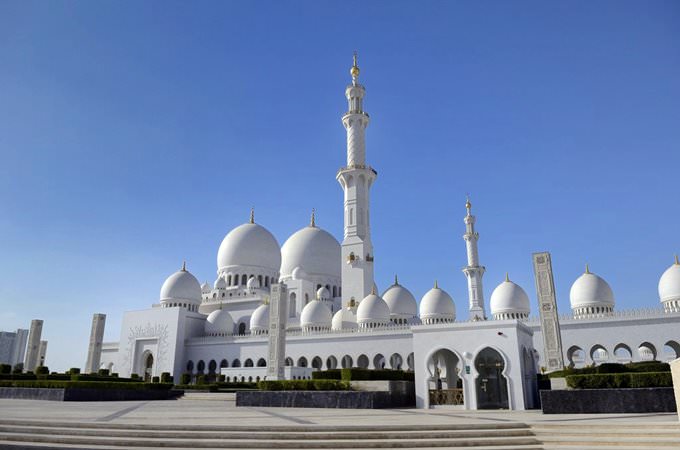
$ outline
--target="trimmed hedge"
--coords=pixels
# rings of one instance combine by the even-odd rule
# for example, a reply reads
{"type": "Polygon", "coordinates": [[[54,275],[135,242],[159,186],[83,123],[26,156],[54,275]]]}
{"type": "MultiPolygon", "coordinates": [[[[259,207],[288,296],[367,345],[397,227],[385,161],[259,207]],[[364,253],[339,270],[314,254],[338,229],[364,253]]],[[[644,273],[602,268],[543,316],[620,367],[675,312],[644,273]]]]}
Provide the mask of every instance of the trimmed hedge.
{"type": "Polygon", "coordinates": [[[73,388],[104,389],[151,390],[169,390],[174,386],[170,383],[166,383],[120,382],[86,381],[65,381],[43,380],[35,380],[31,381],[23,380],[4,380],[0,382],[0,387],[47,388],[58,388],[56,389],[73,388]]]}
{"type": "Polygon", "coordinates": [[[191,380],[191,374],[187,373],[183,373],[180,377],[180,385],[189,385],[189,384],[191,380]]]}
{"type": "Polygon", "coordinates": [[[346,368],[344,369],[332,369],[324,371],[316,371],[312,372],[312,379],[325,380],[339,380],[348,381],[369,380],[374,381],[379,380],[402,381],[414,381],[414,372],[406,372],[399,370],[382,369],[376,370],[356,368],[346,368]]]}
{"type": "Polygon", "coordinates": [[[13,367],[9,364],[0,364],[0,374],[4,375],[9,374],[11,374],[12,368],[13,367]]]}
{"type": "Polygon", "coordinates": [[[662,387],[673,387],[671,372],[656,372],[636,373],[632,373],[595,374],[579,375],[572,375],[566,376],[566,381],[568,386],[575,389],[600,389],[623,388],[639,388],[662,387]]]}
{"type": "Polygon", "coordinates": [[[169,372],[162,372],[160,378],[160,382],[165,383],[171,383],[173,382],[173,378],[170,374],[169,372]]]}
{"type": "Polygon", "coordinates": [[[217,382],[216,385],[221,389],[257,389],[257,382],[217,382]]]}
{"type": "MultiPolygon", "coordinates": [[[[199,385],[193,384],[182,384],[178,385],[174,385],[176,389],[187,390],[196,390],[212,392],[217,392],[218,388],[217,384],[203,384],[199,385]]],[[[151,384],[154,386],[157,384],[151,384]]]]}
{"type": "Polygon", "coordinates": [[[670,372],[670,364],[657,361],[645,361],[625,364],[613,363],[604,363],[598,366],[593,366],[576,369],[577,368],[566,368],[561,371],[552,372],[547,375],[551,378],[559,378],[574,375],[604,374],[625,373],[637,373],[660,372],[670,372]]]}
{"type": "Polygon", "coordinates": [[[311,380],[267,380],[258,382],[257,386],[259,390],[274,391],[286,390],[299,391],[341,391],[350,389],[348,382],[336,380],[322,379],[313,379],[311,380]]]}
{"type": "Polygon", "coordinates": [[[35,374],[38,375],[48,375],[49,373],[49,368],[46,366],[38,366],[35,370],[35,374]]]}

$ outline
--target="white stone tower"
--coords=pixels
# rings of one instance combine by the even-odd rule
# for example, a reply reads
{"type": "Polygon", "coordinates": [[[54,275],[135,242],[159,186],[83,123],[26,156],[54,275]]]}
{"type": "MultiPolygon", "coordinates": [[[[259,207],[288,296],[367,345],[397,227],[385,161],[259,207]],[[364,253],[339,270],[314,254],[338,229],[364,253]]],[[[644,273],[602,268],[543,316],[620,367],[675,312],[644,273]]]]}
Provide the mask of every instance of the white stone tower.
{"type": "Polygon", "coordinates": [[[338,171],[336,178],[344,190],[344,239],[342,243],[342,297],[343,307],[349,306],[353,300],[357,303],[370,293],[374,285],[373,250],[370,235],[369,192],[371,187],[377,176],[377,172],[365,163],[365,131],[369,121],[369,116],[363,109],[364,87],[358,83],[359,69],[355,52],[353,65],[350,71],[353,83],[347,87],[345,93],[349,105],[347,113],[341,118],[347,133],[347,166],[338,171]]]}
{"type": "Polygon", "coordinates": [[[84,373],[97,373],[100,365],[103,337],[105,329],[106,314],[97,313],[93,315],[90,340],[88,349],[88,353],[84,373]]]}
{"type": "Polygon", "coordinates": [[[24,364],[24,371],[33,371],[38,366],[39,362],[41,338],[43,324],[43,320],[36,319],[31,321],[31,325],[28,339],[28,343],[26,353],[24,364]]]}
{"type": "Polygon", "coordinates": [[[486,320],[483,292],[482,278],[485,271],[485,267],[479,265],[479,260],[477,243],[479,236],[474,227],[475,221],[475,216],[471,214],[471,203],[468,196],[465,204],[467,212],[464,221],[466,225],[466,233],[462,236],[466,243],[468,265],[462,270],[466,277],[468,282],[469,306],[469,320],[486,320]]]}

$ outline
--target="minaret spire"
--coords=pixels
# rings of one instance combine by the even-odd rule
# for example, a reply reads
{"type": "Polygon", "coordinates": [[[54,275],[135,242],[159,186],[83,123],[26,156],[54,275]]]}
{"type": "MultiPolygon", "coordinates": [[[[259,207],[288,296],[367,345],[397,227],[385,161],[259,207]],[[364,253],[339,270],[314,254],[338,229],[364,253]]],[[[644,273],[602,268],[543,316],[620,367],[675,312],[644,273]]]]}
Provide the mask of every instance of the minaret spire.
{"type": "Polygon", "coordinates": [[[469,318],[472,320],[485,320],[486,316],[485,312],[483,291],[482,278],[485,271],[485,267],[479,265],[479,260],[477,243],[479,236],[474,227],[476,219],[471,212],[472,205],[468,194],[465,202],[466,214],[464,221],[466,227],[466,231],[463,238],[466,243],[468,265],[462,268],[468,282],[469,308],[469,318]]]}
{"type": "Polygon", "coordinates": [[[369,116],[363,109],[363,99],[365,95],[365,88],[358,82],[360,72],[355,51],[350,72],[352,79],[351,84],[346,87],[345,93],[348,103],[348,110],[341,119],[347,134],[347,165],[338,172],[336,178],[344,191],[344,239],[342,243],[342,288],[343,306],[348,305],[351,298],[362,299],[370,293],[374,283],[373,266],[373,250],[370,235],[369,191],[377,176],[377,172],[366,164],[365,131],[369,123],[369,116]]]}
{"type": "Polygon", "coordinates": [[[315,209],[313,208],[312,210],[310,222],[310,227],[315,227],[315,209]]]}
{"type": "Polygon", "coordinates": [[[255,208],[251,207],[249,223],[254,224],[254,209],[255,208]]]}

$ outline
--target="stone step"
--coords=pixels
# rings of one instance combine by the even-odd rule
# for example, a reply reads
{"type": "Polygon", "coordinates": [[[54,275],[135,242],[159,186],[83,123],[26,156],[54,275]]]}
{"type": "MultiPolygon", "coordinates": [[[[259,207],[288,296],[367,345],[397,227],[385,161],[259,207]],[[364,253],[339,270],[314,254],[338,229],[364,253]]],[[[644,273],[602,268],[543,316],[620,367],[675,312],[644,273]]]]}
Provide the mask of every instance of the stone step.
{"type": "Polygon", "coordinates": [[[10,443],[29,443],[48,444],[53,448],[64,444],[94,448],[105,446],[124,448],[165,448],[169,447],[188,448],[212,448],[216,449],[233,448],[261,448],[274,449],[281,448],[308,449],[387,448],[458,448],[483,446],[501,448],[508,448],[508,446],[539,445],[540,443],[533,436],[505,437],[479,437],[464,439],[429,438],[419,439],[388,439],[358,440],[316,439],[305,438],[301,440],[261,439],[233,439],[229,440],[217,439],[169,439],[165,438],[151,439],[113,437],[105,435],[93,436],[51,435],[42,435],[18,433],[0,433],[0,447],[5,447],[10,443]]]}
{"type": "MultiPolygon", "coordinates": [[[[534,436],[529,427],[523,428],[467,430],[446,430],[386,431],[378,429],[370,432],[340,431],[329,432],[328,430],[308,432],[290,431],[280,432],[262,431],[217,431],[213,430],[205,431],[187,430],[183,431],[171,430],[153,430],[107,429],[105,435],[111,437],[132,437],[170,439],[174,438],[187,439],[255,439],[288,440],[313,439],[352,440],[399,439],[426,439],[430,438],[449,439],[455,439],[502,436],[512,437],[523,436],[534,436]]],[[[102,436],[102,428],[70,427],[49,427],[30,425],[0,425],[0,433],[11,433],[80,436],[102,436]]]]}
{"type": "MultiPolygon", "coordinates": [[[[94,447],[90,446],[63,444],[51,444],[47,445],[43,444],[21,442],[5,441],[1,444],[3,449],[20,450],[39,450],[58,449],[81,450],[120,450],[120,447],[103,445],[94,447]]],[[[472,447],[476,450],[545,450],[543,446],[539,444],[533,445],[505,445],[501,447],[497,446],[478,446],[472,447]]],[[[418,447],[417,450],[441,450],[442,447],[418,447]]],[[[163,447],[164,450],[186,450],[186,447],[163,447]]],[[[144,450],[149,447],[129,447],[128,450],[144,450]]],[[[326,450],[342,450],[338,448],[327,448],[326,450]]],[[[414,447],[402,447],[406,450],[414,447]]],[[[636,449],[625,449],[628,450],[638,450],[636,449]]],[[[582,449],[582,447],[572,447],[582,449]]],[[[213,448],[213,450],[218,450],[218,448],[213,448]]],[[[604,448],[601,450],[609,450],[604,448]]]]}
{"type": "Polygon", "coordinates": [[[528,425],[520,422],[509,422],[449,424],[415,425],[326,425],[322,424],[308,425],[285,425],[275,426],[223,425],[179,424],[145,424],[123,423],[52,421],[0,419],[0,425],[31,426],[66,428],[113,429],[136,430],[181,431],[202,431],[217,432],[221,431],[246,432],[338,432],[347,431],[357,433],[372,433],[376,431],[453,431],[458,430],[529,429],[528,425]]]}
{"type": "Polygon", "coordinates": [[[546,436],[536,436],[545,446],[555,447],[570,446],[576,446],[582,448],[599,448],[603,446],[634,447],[639,447],[648,449],[657,448],[680,448],[680,438],[676,437],[650,437],[636,438],[624,436],[614,437],[601,437],[590,435],[583,436],[556,436],[552,437],[546,436]]]}

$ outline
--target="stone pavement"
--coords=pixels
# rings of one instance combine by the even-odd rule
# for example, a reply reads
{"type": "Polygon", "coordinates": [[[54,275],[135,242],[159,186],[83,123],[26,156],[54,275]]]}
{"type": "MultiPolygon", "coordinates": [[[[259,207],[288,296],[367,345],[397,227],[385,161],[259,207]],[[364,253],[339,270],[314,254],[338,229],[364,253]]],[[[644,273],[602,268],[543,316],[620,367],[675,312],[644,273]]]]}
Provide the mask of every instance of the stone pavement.
{"type": "Polygon", "coordinates": [[[196,394],[187,395],[180,400],[160,401],[94,402],[62,402],[0,399],[0,420],[16,419],[54,421],[90,422],[153,425],[169,424],[186,425],[242,425],[285,426],[305,425],[350,426],[359,424],[368,426],[399,425],[475,424],[488,423],[519,422],[530,424],[537,423],[596,424],[625,425],[629,423],[638,426],[655,423],[678,424],[678,416],[673,413],[635,414],[590,414],[544,415],[539,411],[467,411],[456,409],[432,409],[428,410],[408,409],[366,410],[287,408],[236,408],[233,394],[196,394]]]}

